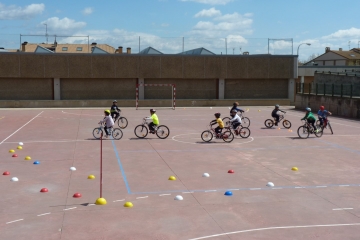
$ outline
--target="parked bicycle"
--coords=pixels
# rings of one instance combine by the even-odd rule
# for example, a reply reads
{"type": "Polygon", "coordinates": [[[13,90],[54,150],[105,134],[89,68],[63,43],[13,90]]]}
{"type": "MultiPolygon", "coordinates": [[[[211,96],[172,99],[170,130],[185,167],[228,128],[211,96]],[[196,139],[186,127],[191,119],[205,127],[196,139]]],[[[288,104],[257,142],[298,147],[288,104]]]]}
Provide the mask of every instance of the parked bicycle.
{"type": "Polygon", "coordinates": [[[333,134],[333,130],[330,123],[330,119],[329,121],[326,117],[326,119],[323,119],[323,125],[321,125],[321,121],[319,120],[316,121],[316,125],[321,127],[322,129],[323,132],[324,130],[324,128],[329,129],[330,129],[331,133],[332,134],[333,134]]]}
{"type": "MultiPolygon", "coordinates": [[[[245,112],[247,112],[250,110],[248,108],[246,111],[242,113],[241,112],[237,112],[237,113],[241,119],[242,123],[242,126],[248,128],[250,125],[250,120],[249,118],[244,116],[245,112]]],[[[225,126],[230,126],[230,120],[231,118],[229,117],[225,117],[222,119],[225,124],[225,126]]]]}
{"type": "MultiPolygon", "coordinates": [[[[120,128],[114,128],[112,127],[107,129],[110,136],[117,140],[121,139],[123,135],[123,133],[120,128]]],[[[93,130],[93,134],[94,138],[99,139],[100,139],[103,133],[104,126],[101,124],[99,124],[99,127],[98,127],[93,130]]]]}
{"type": "MultiPolygon", "coordinates": [[[[135,135],[139,138],[144,138],[148,135],[149,129],[148,131],[148,126],[146,120],[147,119],[143,119],[143,123],[135,127],[134,131],[135,135]]],[[[168,137],[170,133],[170,131],[168,127],[164,125],[160,125],[155,127],[155,133],[160,139],[164,139],[168,137]]]]}
{"type": "Polygon", "coordinates": [[[303,125],[299,127],[297,132],[299,137],[304,139],[308,138],[310,134],[315,134],[316,137],[321,137],[323,134],[322,128],[319,126],[315,126],[316,128],[315,130],[312,125],[305,120],[301,120],[305,122],[304,125],[303,125]]]}
{"type": "MultiPolygon", "coordinates": [[[[284,114],[279,116],[279,122],[278,122],[279,124],[282,120],[282,125],[285,126],[283,127],[288,129],[292,126],[290,121],[286,119],[285,120],[285,115],[286,111],[284,114]]],[[[276,119],[277,118],[272,118],[274,119],[269,119],[265,120],[265,122],[264,123],[267,128],[271,128],[275,125],[276,119]]]]}
{"type": "Polygon", "coordinates": [[[209,130],[205,130],[201,135],[202,140],[206,142],[210,142],[213,138],[214,137],[222,139],[224,139],[222,140],[229,143],[232,142],[234,138],[234,134],[229,130],[227,129],[229,128],[223,128],[228,130],[225,131],[225,132],[218,134],[215,132],[215,128],[213,128],[210,124],[209,126],[209,130]]]}

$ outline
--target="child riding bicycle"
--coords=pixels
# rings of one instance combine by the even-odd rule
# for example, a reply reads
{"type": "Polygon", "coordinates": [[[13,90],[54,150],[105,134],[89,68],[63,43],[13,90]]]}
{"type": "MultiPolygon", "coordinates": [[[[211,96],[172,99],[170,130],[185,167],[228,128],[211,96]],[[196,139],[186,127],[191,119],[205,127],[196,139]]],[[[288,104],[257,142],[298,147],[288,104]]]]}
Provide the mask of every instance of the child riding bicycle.
{"type": "Polygon", "coordinates": [[[239,104],[240,103],[236,102],[232,104],[234,105],[233,106],[230,111],[230,116],[233,110],[236,110],[238,112],[243,113],[244,111],[242,109],[238,108],[239,104]]]}
{"type": "Polygon", "coordinates": [[[150,109],[150,112],[151,116],[145,118],[145,120],[151,120],[153,121],[149,123],[148,126],[150,130],[150,133],[155,134],[155,127],[159,125],[159,119],[157,115],[156,114],[155,115],[156,111],[155,109],[150,109]]]}
{"type": "Polygon", "coordinates": [[[279,123],[280,116],[278,112],[280,112],[287,113],[284,111],[280,110],[278,103],[277,105],[276,103],[275,108],[272,112],[271,116],[276,119],[275,124],[275,126],[278,126],[278,121],[279,123]]]}
{"type": "Polygon", "coordinates": [[[235,130],[236,134],[238,134],[238,131],[236,130],[241,124],[241,119],[237,114],[237,110],[234,109],[232,110],[230,116],[231,114],[232,119],[230,119],[230,122],[233,129],[235,130]]]}
{"type": "Polygon", "coordinates": [[[315,126],[315,123],[316,119],[311,111],[311,109],[310,108],[306,108],[306,113],[305,117],[300,120],[306,120],[310,125],[311,123],[311,125],[316,133],[318,132],[318,130],[315,126]]]}
{"type": "Polygon", "coordinates": [[[322,127],[326,127],[327,123],[327,117],[328,115],[332,115],[332,113],[326,110],[324,106],[320,106],[320,109],[317,114],[318,116],[319,122],[320,120],[320,124],[322,127]]]}
{"type": "Polygon", "coordinates": [[[105,123],[105,127],[104,128],[106,135],[105,137],[108,138],[109,136],[109,134],[108,129],[112,128],[114,124],[114,122],[111,116],[110,115],[110,110],[105,110],[104,112],[105,116],[103,120],[98,123],[98,124],[102,124],[105,123]]]}
{"type": "Polygon", "coordinates": [[[224,128],[224,124],[221,118],[220,119],[221,114],[220,113],[216,113],[214,114],[216,118],[216,119],[211,121],[210,124],[212,126],[218,124],[218,127],[215,128],[215,131],[217,135],[217,139],[221,133],[223,128],[224,128]]]}
{"type": "Polygon", "coordinates": [[[117,100],[115,100],[114,99],[113,104],[111,107],[111,117],[115,119],[113,120],[116,121],[116,120],[119,116],[121,111],[118,107],[117,104],[117,100]]]}

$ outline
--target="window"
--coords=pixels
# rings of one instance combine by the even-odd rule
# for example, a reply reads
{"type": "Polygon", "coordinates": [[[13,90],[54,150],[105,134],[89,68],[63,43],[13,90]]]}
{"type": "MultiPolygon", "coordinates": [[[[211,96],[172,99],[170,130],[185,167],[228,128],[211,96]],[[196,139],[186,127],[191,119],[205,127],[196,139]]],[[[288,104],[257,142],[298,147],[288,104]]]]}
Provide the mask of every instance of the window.
{"type": "Polygon", "coordinates": [[[62,51],[68,51],[68,47],[62,47],[62,51]]]}
{"type": "Polygon", "coordinates": [[[77,46],[76,51],[82,51],[82,47],[78,47],[77,46]]]}

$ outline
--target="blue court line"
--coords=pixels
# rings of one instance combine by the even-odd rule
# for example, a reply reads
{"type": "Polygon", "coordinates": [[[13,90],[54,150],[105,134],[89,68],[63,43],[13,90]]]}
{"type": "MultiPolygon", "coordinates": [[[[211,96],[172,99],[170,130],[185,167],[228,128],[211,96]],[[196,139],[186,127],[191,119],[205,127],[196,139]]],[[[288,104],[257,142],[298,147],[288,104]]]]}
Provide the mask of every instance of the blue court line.
{"type": "Polygon", "coordinates": [[[293,189],[317,189],[327,187],[360,187],[360,184],[323,184],[325,185],[307,186],[280,186],[261,188],[254,187],[252,188],[228,188],[218,189],[198,190],[174,190],[155,192],[133,192],[130,194],[154,194],[173,193],[180,193],[211,192],[215,192],[228,191],[250,191],[255,190],[253,191],[260,190],[264,190],[293,189]]]}
{"type": "Polygon", "coordinates": [[[130,195],[131,193],[130,187],[127,180],[126,175],[121,162],[117,149],[114,143],[114,140],[112,140],[112,143],[114,151],[116,155],[116,159],[117,158],[121,173],[122,173],[123,179],[125,183],[127,190],[127,191],[130,195]]]}

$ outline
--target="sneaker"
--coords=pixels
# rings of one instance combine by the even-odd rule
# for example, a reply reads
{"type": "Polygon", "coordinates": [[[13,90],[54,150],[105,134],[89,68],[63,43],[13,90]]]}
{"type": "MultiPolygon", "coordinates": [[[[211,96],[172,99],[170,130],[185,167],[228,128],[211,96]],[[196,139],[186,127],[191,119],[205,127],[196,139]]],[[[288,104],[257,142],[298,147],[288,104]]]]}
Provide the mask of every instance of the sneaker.
{"type": "Polygon", "coordinates": [[[278,126],[278,123],[275,123],[275,126],[278,126]]]}

